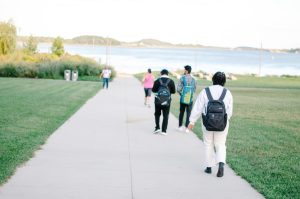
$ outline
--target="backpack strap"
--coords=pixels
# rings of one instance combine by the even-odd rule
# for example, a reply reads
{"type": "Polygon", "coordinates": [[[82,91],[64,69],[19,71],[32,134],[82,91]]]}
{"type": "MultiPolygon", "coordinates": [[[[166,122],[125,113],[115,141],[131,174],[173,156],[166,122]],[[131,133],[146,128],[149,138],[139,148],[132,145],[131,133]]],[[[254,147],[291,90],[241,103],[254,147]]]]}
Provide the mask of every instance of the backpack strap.
{"type": "Polygon", "coordinates": [[[225,97],[227,90],[228,89],[223,88],[223,91],[219,99],[221,101],[223,101],[225,97]]]}
{"type": "Polygon", "coordinates": [[[159,81],[161,85],[168,87],[168,85],[170,81],[169,77],[166,82],[167,83],[163,83],[162,79],[160,78],[159,77],[159,81]]]}
{"type": "Polygon", "coordinates": [[[186,86],[187,82],[186,77],[184,75],[182,79],[183,79],[183,86],[186,86]]]}
{"type": "Polygon", "coordinates": [[[163,83],[160,77],[159,80],[159,81],[162,86],[163,84],[163,83]]]}
{"type": "Polygon", "coordinates": [[[184,85],[182,86],[192,86],[193,84],[194,79],[193,79],[190,75],[188,79],[186,75],[183,76],[183,81],[184,85]]]}
{"type": "Polygon", "coordinates": [[[213,98],[210,91],[208,87],[206,87],[205,90],[209,101],[213,101],[213,98]]]}

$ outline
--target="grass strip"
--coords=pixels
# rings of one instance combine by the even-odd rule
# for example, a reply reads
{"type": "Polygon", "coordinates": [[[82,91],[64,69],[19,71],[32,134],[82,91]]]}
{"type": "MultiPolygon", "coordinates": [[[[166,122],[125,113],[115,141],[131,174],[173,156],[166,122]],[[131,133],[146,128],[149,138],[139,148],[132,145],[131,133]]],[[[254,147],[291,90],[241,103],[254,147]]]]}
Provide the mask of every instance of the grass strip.
{"type": "Polygon", "coordinates": [[[36,150],[43,144],[49,136],[83,105],[86,101],[97,93],[101,87],[100,83],[92,82],[68,82],[60,80],[20,79],[22,78],[0,78],[0,172],[0,184],[3,184],[14,172],[18,166],[31,158],[36,150]]]}

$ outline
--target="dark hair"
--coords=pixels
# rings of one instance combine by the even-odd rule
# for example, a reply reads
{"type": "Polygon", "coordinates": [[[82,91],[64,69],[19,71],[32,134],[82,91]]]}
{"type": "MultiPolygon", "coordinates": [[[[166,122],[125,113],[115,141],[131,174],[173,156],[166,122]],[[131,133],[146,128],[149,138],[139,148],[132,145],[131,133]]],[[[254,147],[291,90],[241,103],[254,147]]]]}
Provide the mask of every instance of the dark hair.
{"type": "Polygon", "coordinates": [[[192,69],[192,67],[188,65],[184,66],[185,70],[189,71],[188,72],[188,74],[190,74],[192,69]]]}
{"type": "Polygon", "coordinates": [[[226,75],[222,72],[217,72],[213,75],[212,79],[213,83],[213,85],[219,85],[224,86],[226,82],[226,75]]]}
{"type": "Polygon", "coordinates": [[[167,69],[163,69],[160,73],[162,74],[160,75],[168,75],[168,73],[169,73],[167,69]]]}
{"type": "Polygon", "coordinates": [[[148,72],[149,73],[151,73],[151,69],[149,67],[148,72]]]}

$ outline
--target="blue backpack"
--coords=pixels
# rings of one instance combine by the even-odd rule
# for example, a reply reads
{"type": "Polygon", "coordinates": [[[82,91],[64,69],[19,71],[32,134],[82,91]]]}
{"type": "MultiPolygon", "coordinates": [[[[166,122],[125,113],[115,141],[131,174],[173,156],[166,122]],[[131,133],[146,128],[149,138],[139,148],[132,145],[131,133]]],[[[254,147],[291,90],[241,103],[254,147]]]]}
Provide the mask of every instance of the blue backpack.
{"type": "Polygon", "coordinates": [[[181,95],[180,102],[184,104],[188,104],[188,105],[192,103],[193,99],[194,87],[194,81],[195,81],[191,76],[191,81],[188,82],[186,76],[183,76],[183,89],[181,95]]]}

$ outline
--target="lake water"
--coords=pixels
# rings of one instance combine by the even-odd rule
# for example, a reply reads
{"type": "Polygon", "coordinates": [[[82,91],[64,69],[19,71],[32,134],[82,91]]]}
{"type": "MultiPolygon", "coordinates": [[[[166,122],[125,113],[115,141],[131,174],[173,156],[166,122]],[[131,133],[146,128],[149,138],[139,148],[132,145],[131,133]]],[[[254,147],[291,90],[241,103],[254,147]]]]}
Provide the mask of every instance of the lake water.
{"type": "MultiPolygon", "coordinates": [[[[258,74],[260,69],[260,62],[261,64],[261,75],[280,75],[284,74],[293,75],[300,75],[300,54],[284,53],[275,53],[260,51],[244,51],[217,49],[203,48],[138,48],[112,47],[108,50],[110,55],[106,59],[106,46],[74,45],[65,45],[65,51],[71,54],[76,54],[92,58],[103,64],[107,62],[114,67],[117,71],[129,73],[145,72],[149,67],[153,70],[160,70],[164,68],[171,70],[182,69],[184,65],[191,65],[194,71],[200,70],[212,73],[219,71],[223,71],[228,73],[243,74],[258,74]]],[[[51,44],[45,43],[40,43],[38,47],[39,52],[50,52],[51,44]]]]}

